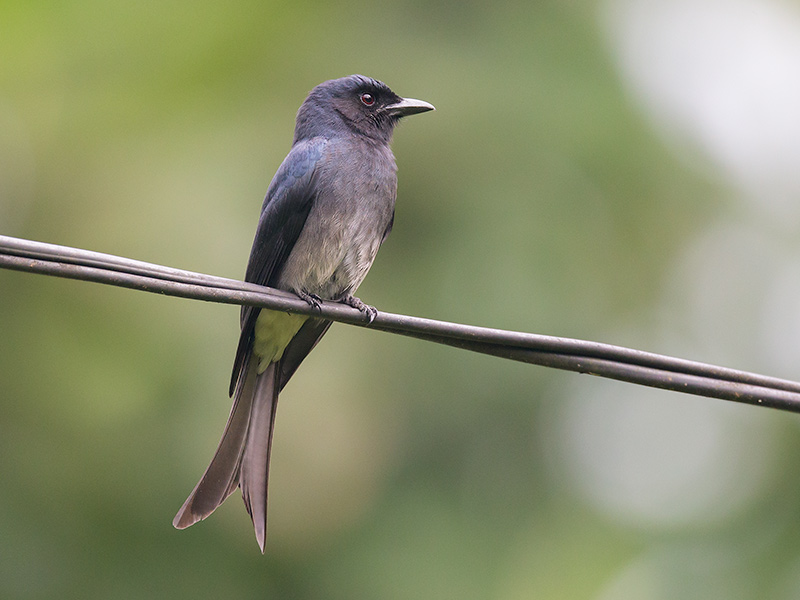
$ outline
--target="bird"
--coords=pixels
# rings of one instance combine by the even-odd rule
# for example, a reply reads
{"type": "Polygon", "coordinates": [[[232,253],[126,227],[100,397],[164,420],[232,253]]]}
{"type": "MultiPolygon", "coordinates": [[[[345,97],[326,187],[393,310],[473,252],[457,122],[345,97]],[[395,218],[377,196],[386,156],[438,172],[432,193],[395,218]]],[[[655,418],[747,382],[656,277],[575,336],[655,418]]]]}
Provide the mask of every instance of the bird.
{"type": "MultiPolygon", "coordinates": [[[[263,202],[244,281],[288,291],[317,308],[322,300],[344,303],[361,311],[370,323],[378,312],[354,295],[369,270],[383,241],[392,229],[397,188],[397,167],[390,145],[395,127],[402,117],[434,110],[434,106],[425,101],[400,97],[381,81],[358,74],[322,82],[311,90],[297,112],[292,147],[272,179],[263,202]]],[[[332,324],[321,317],[243,306],[240,315],[240,333],[229,389],[234,400],[224,432],[210,464],[172,522],[180,530],[208,517],[239,486],[261,553],[265,552],[267,529],[267,497],[270,457],[278,396],[304,359],[332,324]]]]}

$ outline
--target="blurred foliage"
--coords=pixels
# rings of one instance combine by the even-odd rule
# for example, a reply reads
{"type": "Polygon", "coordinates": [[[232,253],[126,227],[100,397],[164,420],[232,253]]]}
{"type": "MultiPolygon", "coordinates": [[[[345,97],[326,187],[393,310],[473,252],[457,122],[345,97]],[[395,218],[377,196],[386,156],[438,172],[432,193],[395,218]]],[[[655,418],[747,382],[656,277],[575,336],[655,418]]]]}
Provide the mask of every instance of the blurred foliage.
{"type": "MultiPolygon", "coordinates": [[[[696,398],[683,405],[686,422],[706,423],[690,407],[705,403],[736,421],[708,433],[723,436],[757,418],[765,433],[731,442],[737,456],[770,439],[772,469],[730,518],[708,525],[705,517],[668,524],[625,518],[592,500],[565,470],[563,454],[583,440],[561,409],[581,412],[598,382],[552,372],[345,326],[334,327],[282,395],[273,456],[268,554],[260,556],[238,493],[208,520],[180,533],[169,523],[208,462],[228,414],[227,384],[237,336],[237,309],[13,272],[0,274],[0,598],[173,598],[621,598],[708,598],[790,597],[800,586],[800,447],[793,417],[696,398]]],[[[380,78],[401,94],[431,101],[438,112],[407,120],[394,136],[401,181],[395,226],[359,296],[384,310],[498,327],[638,345],[661,352],[683,347],[675,336],[652,334],[654,322],[682,323],[664,308],[664,289],[684,248],[718,216],[732,210],[727,185],[663,143],[631,99],[613,63],[593,2],[273,2],[4,1],[0,4],[0,232],[236,278],[243,274],[263,193],[291,142],[294,113],[310,88],[326,79],[357,72],[380,78]]],[[[676,396],[613,385],[609,394],[654,407],[673,402],[676,396]]],[[[668,453],[662,476],[692,458],[668,453]]],[[[672,421],[664,436],[680,440],[685,423],[672,421]]],[[[634,447],[620,450],[623,461],[636,454],[634,447]]]]}

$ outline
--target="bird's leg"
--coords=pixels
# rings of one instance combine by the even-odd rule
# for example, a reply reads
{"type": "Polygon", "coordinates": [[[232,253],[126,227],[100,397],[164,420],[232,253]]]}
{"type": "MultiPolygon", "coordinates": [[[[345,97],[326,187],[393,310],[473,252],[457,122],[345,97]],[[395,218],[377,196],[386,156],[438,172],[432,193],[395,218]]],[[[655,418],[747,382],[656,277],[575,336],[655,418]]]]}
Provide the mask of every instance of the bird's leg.
{"type": "Polygon", "coordinates": [[[316,310],[321,310],[321,306],[320,304],[322,300],[319,295],[309,293],[302,291],[296,291],[295,293],[299,298],[303,300],[316,310]]]}
{"type": "Polygon", "coordinates": [[[368,305],[358,298],[352,295],[343,297],[342,302],[362,312],[367,318],[367,324],[372,323],[376,317],[378,311],[372,306],[368,305]]]}

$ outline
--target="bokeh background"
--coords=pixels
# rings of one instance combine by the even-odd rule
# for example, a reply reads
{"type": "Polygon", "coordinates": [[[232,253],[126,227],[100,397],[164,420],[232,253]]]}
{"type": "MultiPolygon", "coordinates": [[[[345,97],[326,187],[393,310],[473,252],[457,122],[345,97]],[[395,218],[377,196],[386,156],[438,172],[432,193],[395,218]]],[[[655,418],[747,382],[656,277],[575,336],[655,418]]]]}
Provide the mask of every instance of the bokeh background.
{"type": "MultiPolygon", "coordinates": [[[[6,0],[0,4],[0,232],[230,277],[242,277],[264,191],[290,144],[295,110],[315,83],[356,72],[380,78],[400,93],[435,103],[437,112],[407,119],[394,136],[401,180],[395,228],[358,295],[385,311],[609,342],[795,379],[800,374],[800,4],[790,0],[651,0],[442,2],[168,1],[158,2],[6,0]]],[[[0,272],[0,597],[375,599],[792,599],[800,596],[800,426],[794,415],[546,370],[347,326],[335,325],[281,396],[274,448],[267,555],[261,557],[238,493],[205,522],[179,533],[169,523],[213,454],[229,409],[227,385],[237,337],[238,309],[17,272],[0,272]]]]}

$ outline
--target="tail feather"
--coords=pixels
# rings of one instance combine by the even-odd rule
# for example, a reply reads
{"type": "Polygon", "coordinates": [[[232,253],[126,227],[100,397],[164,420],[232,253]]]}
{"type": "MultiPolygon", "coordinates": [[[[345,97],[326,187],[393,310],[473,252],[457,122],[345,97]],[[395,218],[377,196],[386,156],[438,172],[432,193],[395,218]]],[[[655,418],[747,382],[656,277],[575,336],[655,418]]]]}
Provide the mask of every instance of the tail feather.
{"type": "Polygon", "coordinates": [[[205,472],[173,520],[174,528],[183,529],[207,517],[235,490],[238,483],[238,473],[247,433],[253,399],[253,392],[256,381],[256,365],[254,360],[249,368],[244,382],[236,396],[223,435],[213,458],[205,472]]]}
{"type": "Polygon", "coordinates": [[[225,429],[214,456],[205,472],[178,512],[173,521],[173,526],[179,529],[184,529],[209,516],[237,487],[239,482],[239,470],[249,427],[251,409],[253,402],[257,375],[256,371],[257,363],[254,359],[248,369],[241,385],[237,392],[225,429]]]}
{"type": "Polygon", "coordinates": [[[265,548],[268,472],[275,413],[279,389],[278,372],[278,363],[271,363],[263,373],[257,374],[258,358],[251,357],[243,383],[239,386],[224,433],[210,465],[173,520],[174,528],[183,529],[209,516],[237,487],[241,487],[245,505],[252,519],[258,543],[263,554],[265,548]]]}
{"type": "Polygon", "coordinates": [[[257,376],[250,416],[250,422],[239,471],[239,481],[244,502],[253,523],[257,540],[263,554],[266,536],[269,467],[274,424],[279,390],[278,373],[278,363],[271,363],[265,371],[257,376]]]}
{"type": "Polygon", "coordinates": [[[244,380],[238,388],[224,432],[210,465],[171,523],[178,529],[184,529],[210,515],[238,486],[242,488],[242,497],[253,522],[259,547],[263,554],[267,531],[267,486],[269,474],[269,459],[272,446],[272,433],[280,388],[278,378],[278,363],[271,363],[262,374],[257,372],[258,358],[251,357],[244,380]]]}

